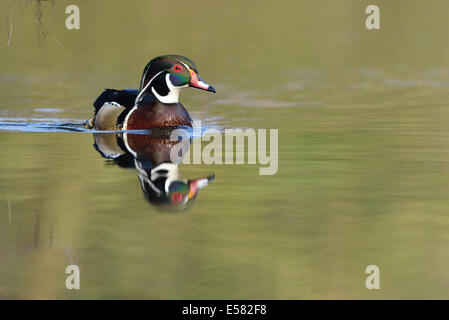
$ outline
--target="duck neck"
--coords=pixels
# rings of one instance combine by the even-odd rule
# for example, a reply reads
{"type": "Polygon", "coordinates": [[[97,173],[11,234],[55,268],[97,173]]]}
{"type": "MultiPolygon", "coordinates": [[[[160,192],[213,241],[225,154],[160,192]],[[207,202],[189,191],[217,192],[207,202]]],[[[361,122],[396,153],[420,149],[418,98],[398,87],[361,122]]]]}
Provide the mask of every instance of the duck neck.
{"type": "Polygon", "coordinates": [[[159,101],[164,104],[173,104],[179,102],[179,94],[181,87],[174,87],[169,78],[171,76],[166,72],[160,72],[153,77],[140,92],[136,100],[136,103],[143,99],[144,96],[151,94],[159,101]]]}

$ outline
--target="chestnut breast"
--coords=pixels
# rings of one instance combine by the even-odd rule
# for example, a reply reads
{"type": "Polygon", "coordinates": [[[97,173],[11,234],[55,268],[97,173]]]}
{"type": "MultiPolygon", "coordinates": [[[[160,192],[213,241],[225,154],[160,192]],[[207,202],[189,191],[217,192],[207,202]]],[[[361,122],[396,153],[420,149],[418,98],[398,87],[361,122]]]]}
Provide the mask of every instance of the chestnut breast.
{"type": "Polygon", "coordinates": [[[127,130],[138,130],[156,128],[183,126],[192,127],[192,121],[188,113],[181,103],[167,104],[160,103],[159,101],[148,101],[142,100],[137,106],[137,107],[130,111],[126,126],[127,130]]]}

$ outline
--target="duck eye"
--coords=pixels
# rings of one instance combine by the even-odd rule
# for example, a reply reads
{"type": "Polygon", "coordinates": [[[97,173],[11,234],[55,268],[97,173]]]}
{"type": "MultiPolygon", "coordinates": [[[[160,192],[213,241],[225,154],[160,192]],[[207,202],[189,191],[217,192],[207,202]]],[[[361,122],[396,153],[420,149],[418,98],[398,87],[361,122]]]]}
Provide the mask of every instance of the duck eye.
{"type": "Polygon", "coordinates": [[[177,64],[175,66],[174,64],[174,68],[173,66],[175,72],[179,72],[183,71],[183,69],[181,65],[177,64]]]}

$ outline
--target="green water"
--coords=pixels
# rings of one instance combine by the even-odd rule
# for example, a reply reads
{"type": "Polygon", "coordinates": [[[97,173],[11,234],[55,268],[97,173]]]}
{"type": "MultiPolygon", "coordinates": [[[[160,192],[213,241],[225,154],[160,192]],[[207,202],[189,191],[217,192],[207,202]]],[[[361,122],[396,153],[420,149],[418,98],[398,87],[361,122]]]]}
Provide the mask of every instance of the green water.
{"type": "Polygon", "coordinates": [[[215,95],[191,89],[181,93],[181,100],[193,117],[220,128],[279,129],[279,169],[275,176],[259,176],[259,165],[179,165],[185,177],[201,177],[215,172],[215,180],[200,192],[189,210],[173,213],[162,212],[145,200],[135,170],[127,170],[107,162],[94,150],[91,132],[25,132],[9,128],[0,131],[0,298],[66,298],[230,299],[371,298],[449,298],[449,179],[449,55],[447,1],[375,1],[381,11],[381,30],[366,30],[364,8],[373,2],[354,0],[328,1],[189,2],[111,1],[79,1],[82,29],[69,31],[65,27],[65,7],[73,1],[56,1],[54,8],[45,3],[43,22],[49,33],[40,44],[34,23],[35,11],[32,2],[20,2],[23,13],[15,1],[1,0],[0,89],[0,122],[80,122],[92,116],[91,104],[103,88],[137,88],[143,67],[151,58],[164,53],[180,53],[195,60],[201,76],[218,90],[215,95]],[[80,266],[81,290],[67,290],[65,269],[70,263],[80,266]],[[365,289],[365,267],[374,264],[380,267],[380,290],[365,289]],[[8,48],[6,20],[15,25],[8,48]]]}

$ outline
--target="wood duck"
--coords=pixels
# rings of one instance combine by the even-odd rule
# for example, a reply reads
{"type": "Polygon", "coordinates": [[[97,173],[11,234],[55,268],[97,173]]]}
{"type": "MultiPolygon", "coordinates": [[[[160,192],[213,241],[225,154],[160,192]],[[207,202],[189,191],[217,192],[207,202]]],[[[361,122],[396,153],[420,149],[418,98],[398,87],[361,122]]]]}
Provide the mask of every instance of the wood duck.
{"type": "Polygon", "coordinates": [[[192,127],[192,121],[189,114],[179,100],[179,93],[182,88],[192,87],[216,93],[215,89],[200,78],[195,64],[191,59],[178,55],[164,55],[153,59],[145,67],[141,80],[139,90],[127,89],[123,90],[107,89],[98,97],[94,103],[95,111],[94,118],[88,122],[88,127],[100,130],[136,130],[184,126],[192,127]]]}

